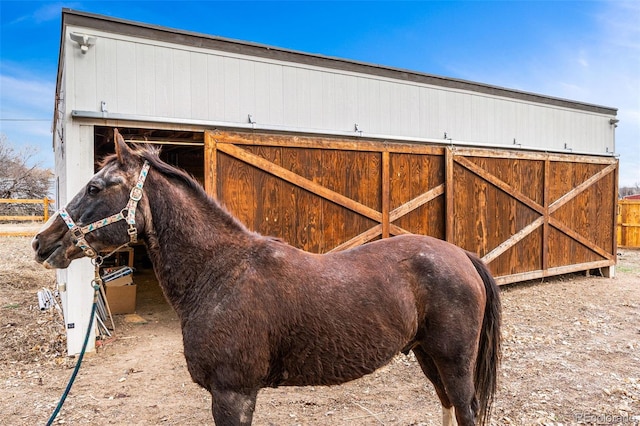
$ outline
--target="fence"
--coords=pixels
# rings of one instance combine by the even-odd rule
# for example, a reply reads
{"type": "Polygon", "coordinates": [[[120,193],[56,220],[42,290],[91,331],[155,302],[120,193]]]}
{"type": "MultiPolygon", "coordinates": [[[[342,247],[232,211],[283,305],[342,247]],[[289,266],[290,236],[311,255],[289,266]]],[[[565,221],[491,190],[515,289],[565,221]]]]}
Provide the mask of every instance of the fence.
{"type": "MultiPolygon", "coordinates": [[[[618,200],[617,230],[617,241],[619,246],[624,247],[640,247],[640,200],[618,200]]],[[[55,202],[47,198],[41,199],[0,199],[0,204],[43,204],[43,215],[26,215],[0,216],[0,222],[33,221],[39,221],[46,222],[49,217],[49,206],[55,202]]],[[[17,231],[1,231],[0,236],[16,236],[28,233],[17,231]]]]}
{"type": "Polygon", "coordinates": [[[640,200],[619,200],[618,205],[617,228],[617,237],[618,245],[622,247],[631,247],[640,248],[640,200]]]}
{"type": "Polygon", "coordinates": [[[4,224],[0,230],[0,236],[29,236],[34,235],[32,231],[22,229],[18,226],[10,226],[15,222],[46,222],[49,218],[50,215],[49,210],[54,201],[48,198],[41,199],[0,199],[0,204],[11,204],[15,205],[30,204],[42,204],[42,215],[0,215],[0,224],[4,224]]]}

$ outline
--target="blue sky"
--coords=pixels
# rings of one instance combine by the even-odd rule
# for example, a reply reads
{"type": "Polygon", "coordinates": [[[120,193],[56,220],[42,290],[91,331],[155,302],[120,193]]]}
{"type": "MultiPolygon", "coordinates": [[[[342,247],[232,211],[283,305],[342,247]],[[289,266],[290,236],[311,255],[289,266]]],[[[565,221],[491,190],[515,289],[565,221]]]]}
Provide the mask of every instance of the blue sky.
{"type": "Polygon", "coordinates": [[[0,132],[15,146],[33,146],[39,150],[35,159],[44,167],[52,167],[51,129],[61,25],[61,11],[63,7],[157,25],[270,45],[473,81],[617,108],[620,121],[616,134],[616,151],[620,156],[620,186],[640,186],[640,1],[440,1],[380,2],[236,1],[232,2],[212,1],[86,1],[68,2],[0,0],[0,132]]]}

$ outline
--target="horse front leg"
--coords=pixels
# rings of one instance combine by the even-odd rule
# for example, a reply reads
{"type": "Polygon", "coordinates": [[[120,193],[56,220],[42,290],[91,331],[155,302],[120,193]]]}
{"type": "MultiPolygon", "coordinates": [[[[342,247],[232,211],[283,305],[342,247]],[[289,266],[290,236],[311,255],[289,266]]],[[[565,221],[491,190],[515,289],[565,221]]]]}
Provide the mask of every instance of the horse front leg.
{"type": "Polygon", "coordinates": [[[212,397],[212,408],[213,418],[216,426],[247,426],[251,425],[257,397],[258,390],[253,390],[248,393],[244,393],[226,390],[214,390],[211,391],[212,397]]]}

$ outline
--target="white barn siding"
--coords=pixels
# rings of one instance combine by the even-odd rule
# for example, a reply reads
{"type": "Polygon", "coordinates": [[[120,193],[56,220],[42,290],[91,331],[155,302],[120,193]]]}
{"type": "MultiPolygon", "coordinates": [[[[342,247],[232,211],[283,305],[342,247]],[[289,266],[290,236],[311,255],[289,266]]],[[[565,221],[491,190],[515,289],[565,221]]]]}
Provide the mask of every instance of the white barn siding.
{"type": "Polygon", "coordinates": [[[204,54],[196,52],[191,52],[189,57],[191,77],[189,91],[192,95],[190,101],[191,117],[198,120],[207,120],[209,115],[209,102],[208,97],[209,87],[208,56],[204,54]]]}
{"type": "MultiPolygon", "coordinates": [[[[145,64],[145,70],[148,75],[151,76],[150,80],[154,81],[153,90],[155,93],[155,100],[154,104],[150,109],[149,115],[164,117],[178,117],[182,115],[173,108],[175,100],[173,95],[174,83],[173,70],[173,57],[176,52],[171,49],[158,46],[153,48],[154,52],[153,61],[149,64],[145,64]]],[[[145,93],[139,93],[139,100],[144,99],[145,93]]]]}
{"type": "MultiPolygon", "coordinates": [[[[125,83],[124,87],[118,87],[117,98],[129,101],[129,96],[121,91],[125,88],[131,90],[132,102],[127,105],[122,105],[123,108],[129,110],[131,114],[136,114],[153,116],[157,114],[156,105],[158,101],[157,96],[156,57],[155,49],[151,46],[140,44],[138,45],[132,45],[133,49],[129,48],[119,49],[117,53],[123,52],[123,57],[118,56],[116,60],[119,64],[122,63],[123,69],[121,70],[122,74],[118,77],[118,81],[128,76],[132,80],[133,86],[129,83],[125,83]]],[[[120,103],[118,103],[117,108],[121,108],[120,103]]]]}
{"type": "Polygon", "coordinates": [[[254,119],[258,119],[258,117],[269,121],[273,120],[270,113],[272,97],[278,98],[272,92],[272,83],[271,68],[267,64],[261,63],[254,63],[254,80],[253,85],[255,92],[255,98],[253,104],[253,108],[247,113],[252,115],[254,119]]]}
{"type": "Polygon", "coordinates": [[[324,127],[335,127],[339,117],[336,105],[337,96],[332,95],[335,91],[335,87],[336,81],[335,74],[329,73],[323,73],[321,85],[322,89],[321,100],[325,112],[322,117],[321,125],[324,127]]]}
{"type": "Polygon", "coordinates": [[[225,84],[223,68],[223,59],[224,58],[212,55],[207,55],[207,75],[208,97],[207,101],[208,105],[208,115],[206,119],[213,120],[212,117],[221,117],[224,113],[224,107],[225,103],[224,98],[225,88],[225,84]]]}
{"type": "Polygon", "coordinates": [[[192,91],[191,81],[194,77],[195,72],[191,67],[191,52],[184,50],[175,50],[173,56],[173,84],[171,84],[173,99],[172,107],[174,111],[174,115],[179,118],[187,119],[193,117],[191,108],[192,104],[192,99],[198,95],[192,91]]]}
{"type": "MultiPolygon", "coordinates": [[[[75,87],[74,110],[99,111],[101,101],[106,101],[108,112],[168,119],[196,119],[234,126],[248,125],[250,114],[259,126],[325,133],[355,133],[355,123],[365,135],[437,141],[443,140],[445,131],[453,143],[513,146],[514,138],[519,146],[563,152],[565,144],[574,152],[613,153],[612,131],[605,115],[457,89],[445,88],[409,81],[399,81],[383,77],[280,61],[153,41],[134,39],[119,35],[92,31],[98,41],[84,56],[67,37],[68,58],[75,74],[83,77],[71,80],[75,87]]],[[[81,28],[69,28],[69,32],[88,32],[81,28]]]]}
{"type": "MultiPolygon", "coordinates": [[[[139,62],[144,63],[145,59],[144,53],[149,50],[140,49],[135,45],[122,41],[116,41],[116,48],[114,57],[109,58],[99,66],[108,69],[102,73],[109,74],[116,73],[115,79],[116,83],[116,92],[105,94],[105,100],[107,105],[107,109],[113,111],[122,111],[123,114],[131,114],[138,110],[138,91],[142,92],[145,87],[149,89],[154,83],[140,73],[141,67],[137,65],[139,62]]],[[[147,110],[153,103],[153,99],[147,99],[147,110]]],[[[148,97],[153,96],[153,90],[148,90],[148,97]]]]}
{"type": "Polygon", "coordinates": [[[73,49],[68,53],[74,58],[70,64],[73,68],[74,75],[79,76],[71,81],[73,84],[73,98],[67,97],[67,101],[72,100],[73,106],[81,109],[96,110],[97,100],[97,88],[98,74],[96,71],[96,55],[84,55],[77,49],[73,49]]]}
{"type": "Polygon", "coordinates": [[[246,123],[245,120],[240,121],[240,99],[239,95],[240,81],[240,61],[235,58],[228,58],[224,57],[222,61],[223,67],[222,71],[223,95],[222,115],[211,118],[214,120],[219,120],[227,122],[241,123],[246,123]]]}
{"type": "Polygon", "coordinates": [[[237,90],[236,94],[232,91],[229,95],[237,97],[237,110],[231,120],[238,123],[247,123],[249,114],[255,115],[256,101],[257,97],[264,92],[259,90],[256,79],[255,66],[255,62],[243,60],[238,60],[238,77],[237,81],[232,79],[236,69],[225,71],[238,87],[232,85],[232,90],[237,90]]]}
{"type": "MultiPolygon", "coordinates": [[[[339,129],[347,129],[350,131],[355,131],[355,125],[359,121],[355,119],[357,108],[357,99],[350,86],[350,79],[347,75],[333,74],[334,85],[333,90],[329,90],[326,95],[329,99],[334,97],[336,116],[334,128],[339,129]]],[[[327,107],[331,108],[331,103],[326,103],[327,107]]]]}

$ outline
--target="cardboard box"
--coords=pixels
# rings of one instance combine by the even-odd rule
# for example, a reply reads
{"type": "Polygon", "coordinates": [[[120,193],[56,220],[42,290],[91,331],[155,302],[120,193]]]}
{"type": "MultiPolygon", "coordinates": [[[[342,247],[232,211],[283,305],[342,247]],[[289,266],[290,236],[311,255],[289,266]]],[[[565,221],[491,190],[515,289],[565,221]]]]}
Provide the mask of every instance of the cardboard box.
{"type": "Polygon", "coordinates": [[[126,314],[135,313],[136,305],[136,291],[137,287],[133,282],[131,275],[127,275],[105,283],[106,295],[110,310],[112,314],[126,314]]]}
{"type": "Polygon", "coordinates": [[[106,281],[105,284],[108,287],[116,287],[128,285],[133,285],[132,274],[129,274],[112,280],[106,281]]]}

